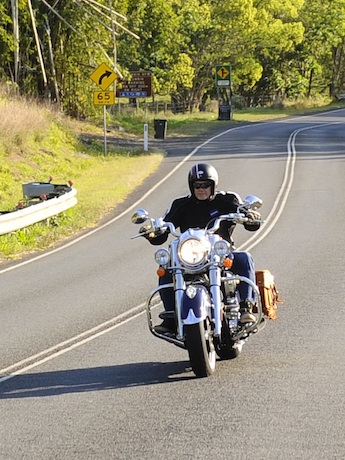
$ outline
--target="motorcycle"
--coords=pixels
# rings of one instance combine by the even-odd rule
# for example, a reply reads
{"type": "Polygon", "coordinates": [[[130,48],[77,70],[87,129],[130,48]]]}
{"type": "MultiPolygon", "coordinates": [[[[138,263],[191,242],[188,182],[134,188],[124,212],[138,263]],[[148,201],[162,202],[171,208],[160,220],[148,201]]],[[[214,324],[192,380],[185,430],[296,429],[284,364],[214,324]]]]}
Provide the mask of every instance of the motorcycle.
{"type": "MultiPolygon", "coordinates": [[[[263,202],[255,196],[250,195],[246,197],[235,213],[222,215],[215,219],[209,228],[201,229],[189,229],[182,233],[178,232],[171,222],[165,222],[162,218],[152,219],[144,208],[137,210],[132,217],[132,223],[143,224],[149,220],[150,224],[145,227],[145,231],[132,237],[136,238],[152,232],[158,234],[168,230],[173,238],[167,248],[160,247],[155,253],[155,259],[159,267],[157,272],[160,277],[168,273],[172,276],[172,283],[161,284],[151,291],[146,302],[146,307],[149,329],[153,335],[188,351],[191,367],[196,377],[207,377],[215,372],[217,355],[221,360],[235,359],[241,352],[243,346],[250,336],[257,333],[264,327],[266,319],[262,306],[262,300],[258,286],[246,277],[235,274],[231,271],[234,247],[231,243],[223,239],[216,233],[222,221],[229,221],[239,225],[254,219],[246,217],[248,211],[258,209],[263,202]],[[158,315],[161,319],[174,318],[176,323],[176,332],[160,332],[156,331],[153,311],[158,305],[157,299],[163,290],[174,289],[175,311],[164,311],[158,315]],[[240,308],[238,290],[239,283],[246,283],[251,286],[255,295],[255,322],[241,324],[240,319],[240,308]]],[[[260,219],[253,222],[262,222],[260,219]]]]}

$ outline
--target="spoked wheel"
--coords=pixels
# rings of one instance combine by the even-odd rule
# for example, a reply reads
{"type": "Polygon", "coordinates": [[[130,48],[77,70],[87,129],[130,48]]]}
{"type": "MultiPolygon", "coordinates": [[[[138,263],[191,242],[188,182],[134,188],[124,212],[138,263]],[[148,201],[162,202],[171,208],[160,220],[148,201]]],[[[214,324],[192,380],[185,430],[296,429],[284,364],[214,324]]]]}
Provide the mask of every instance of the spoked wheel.
{"type": "Polygon", "coordinates": [[[214,373],[216,362],[216,354],[212,337],[210,324],[208,320],[206,320],[199,323],[185,326],[186,344],[192,369],[197,377],[206,377],[214,373]]]}

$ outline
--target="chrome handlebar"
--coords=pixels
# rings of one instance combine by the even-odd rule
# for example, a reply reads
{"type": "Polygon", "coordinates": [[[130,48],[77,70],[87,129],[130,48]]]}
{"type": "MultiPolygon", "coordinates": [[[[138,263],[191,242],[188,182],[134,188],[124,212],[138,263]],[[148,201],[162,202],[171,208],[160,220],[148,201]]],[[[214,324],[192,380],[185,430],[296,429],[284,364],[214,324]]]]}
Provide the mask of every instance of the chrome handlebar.
{"type": "MultiPolygon", "coordinates": [[[[207,234],[213,234],[219,229],[221,222],[226,221],[231,221],[236,224],[243,224],[248,222],[255,223],[261,223],[264,221],[260,219],[251,219],[247,217],[244,213],[231,213],[219,216],[215,221],[212,227],[206,229],[207,234]]],[[[177,231],[173,223],[169,222],[165,222],[163,218],[161,217],[156,219],[150,218],[150,227],[144,232],[138,234],[132,237],[132,239],[152,233],[153,233],[159,230],[163,233],[169,229],[169,231],[173,236],[178,237],[181,235],[181,232],[177,231]]]]}

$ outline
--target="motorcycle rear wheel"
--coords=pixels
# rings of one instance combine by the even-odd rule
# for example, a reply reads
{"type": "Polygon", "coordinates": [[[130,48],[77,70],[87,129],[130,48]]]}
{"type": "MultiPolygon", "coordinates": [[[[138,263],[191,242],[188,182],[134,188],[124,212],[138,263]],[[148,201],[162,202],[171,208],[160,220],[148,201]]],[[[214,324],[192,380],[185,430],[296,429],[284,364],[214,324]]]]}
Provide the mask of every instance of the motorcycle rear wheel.
{"type": "Polygon", "coordinates": [[[241,347],[236,346],[230,335],[230,333],[227,324],[225,320],[222,325],[222,330],[220,340],[215,343],[215,348],[216,352],[220,359],[227,360],[234,359],[238,357],[241,351],[241,347]]]}
{"type": "Polygon", "coordinates": [[[186,344],[192,369],[196,376],[200,378],[209,376],[214,373],[216,362],[216,353],[212,337],[210,323],[206,320],[192,325],[186,325],[184,329],[186,338],[186,344]]]}
{"type": "Polygon", "coordinates": [[[216,352],[217,354],[221,360],[227,360],[234,359],[238,357],[240,353],[240,351],[237,347],[231,346],[220,346],[216,348],[216,352]]]}

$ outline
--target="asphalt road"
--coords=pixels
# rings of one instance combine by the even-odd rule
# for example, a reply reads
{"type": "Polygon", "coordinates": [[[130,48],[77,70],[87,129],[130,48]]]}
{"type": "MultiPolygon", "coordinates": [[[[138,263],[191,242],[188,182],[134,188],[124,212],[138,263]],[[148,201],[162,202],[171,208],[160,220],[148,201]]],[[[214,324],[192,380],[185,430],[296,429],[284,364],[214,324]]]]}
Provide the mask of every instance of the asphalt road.
{"type": "Polygon", "coordinates": [[[345,193],[345,109],[312,116],[227,128],[210,139],[180,141],[172,139],[162,141],[169,152],[160,171],[135,192],[103,227],[62,248],[0,271],[0,460],[59,459],[207,459],[291,459],[345,459],[345,411],[344,366],[345,336],[343,332],[345,286],[343,272],[345,237],[344,197],[345,193]],[[153,217],[161,216],[173,198],[188,192],[187,172],[196,161],[208,161],[217,168],[220,176],[219,188],[259,196],[263,199],[262,213],[267,222],[255,236],[238,227],[235,234],[237,246],[250,249],[259,268],[269,268],[274,274],[284,304],[279,308],[279,317],[246,344],[240,357],[232,361],[218,361],[215,375],[206,379],[195,379],[188,366],[187,352],[154,338],[147,329],[143,303],[149,291],[156,284],[154,248],[142,239],[129,239],[139,229],[130,222],[131,211],[137,207],[145,207],[153,217]]]}

